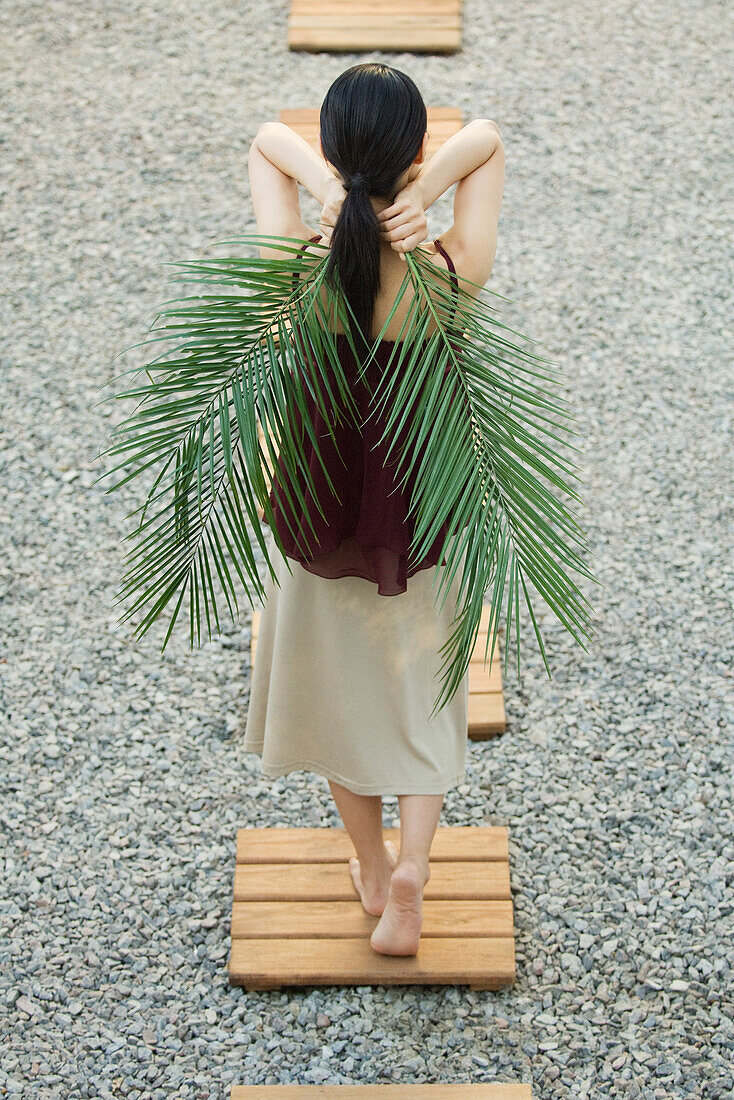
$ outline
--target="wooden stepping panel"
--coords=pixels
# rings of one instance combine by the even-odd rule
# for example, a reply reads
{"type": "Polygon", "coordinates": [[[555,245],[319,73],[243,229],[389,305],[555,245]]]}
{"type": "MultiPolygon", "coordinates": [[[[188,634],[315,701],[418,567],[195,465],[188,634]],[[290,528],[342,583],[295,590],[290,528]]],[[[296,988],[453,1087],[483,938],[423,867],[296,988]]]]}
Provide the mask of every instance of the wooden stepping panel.
{"type": "MultiPolygon", "coordinates": [[[[468,737],[473,740],[486,740],[505,732],[506,725],[500,661],[499,639],[495,639],[491,672],[488,659],[486,667],[484,661],[489,623],[489,605],[484,605],[478,633],[468,670],[469,678],[468,723],[468,737]]],[[[258,608],[252,611],[251,640],[251,663],[254,667],[261,612],[258,608]]]]}
{"type": "Polygon", "coordinates": [[[452,53],[461,48],[461,0],[292,0],[287,27],[287,43],[290,50],[329,51],[356,51],[371,50],[452,53]]]}
{"type": "Polygon", "coordinates": [[[505,1083],[442,1083],[436,1084],[334,1085],[232,1086],[230,1100],[278,1100],[370,1100],[532,1100],[531,1086],[527,1084],[505,1083]]]}
{"type": "MultiPolygon", "coordinates": [[[[429,135],[426,152],[426,159],[430,158],[449,137],[461,130],[464,124],[460,109],[451,107],[429,106],[427,110],[427,128],[429,135]]],[[[293,108],[279,111],[279,120],[297,132],[313,147],[316,152],[320,152],[318,142],[320,113],[318,108],[293,108]]]]}
{"type": "MultiPolygon", "coordinates": [[[[348,859],[355,851],[345,828],[244,828],[238,830],[231,930],[230,983],[253,989],[273,989],[285,986],[322,985],[468,984],[474,989],[497,989],[515,982],[515,955],[507,828],[498,826],[437,828],[430,857],[431,876],[424,892],[424,921],[417,956],[383,956],[371,947],[368,940],[379,919],[364,911],[349,873],[348,859]]],[[[392,827],[383,833],[399,847],[401,830],[392,827]]]]}

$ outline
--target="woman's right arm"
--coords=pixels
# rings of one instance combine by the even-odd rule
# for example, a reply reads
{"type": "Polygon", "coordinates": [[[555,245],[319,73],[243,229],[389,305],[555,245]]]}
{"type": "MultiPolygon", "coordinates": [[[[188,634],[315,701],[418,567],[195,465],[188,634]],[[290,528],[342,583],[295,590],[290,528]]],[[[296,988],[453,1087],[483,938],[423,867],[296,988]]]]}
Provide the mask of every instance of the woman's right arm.
{"type": "Polygon", "coordinates": [[[504,149],[498,126],[489,119],[477,119],[469,123],[444,143],[397,196],[393,204],[378,215],[385,235],[399,254],[412,250],[425,239],[425,211],[454,184],[458,184],[454,198],[454,224],[440,239],[463,275],[482,286],[490,276],[496,250],[497,233],[504,181],[504,149]]]}

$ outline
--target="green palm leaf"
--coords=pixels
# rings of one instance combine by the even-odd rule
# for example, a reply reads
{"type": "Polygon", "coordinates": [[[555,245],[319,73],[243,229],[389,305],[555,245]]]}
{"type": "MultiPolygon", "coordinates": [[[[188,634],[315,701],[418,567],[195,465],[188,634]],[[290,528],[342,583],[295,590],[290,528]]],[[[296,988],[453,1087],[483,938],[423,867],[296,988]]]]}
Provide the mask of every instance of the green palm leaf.
{"type": "MultiPolygon", "coordinates": [[[[251,605],[265,597],[250,532],[274,576],[258,513],[269,523],[279,552],[285,554],[269,499],[272,483],[268,458],[293,514],[302,515],[314,532],[305,497],[318,501],[308,459],[312,448],[334,493],[306,405],[310,397],[331,433],[340,420],[361,429],[357,407],[339,358],[334,328],[339,324],[364,370],[383,334],[366,358],[352,337],[354,319],[347,301],[324,280],[329,247],[322,245],[323,259],[300,253],[301,239],[253,234],[219,244],[280,249],[283,259],[242,256],[176,263],[177,280],[214,285],[218,290],[164,302],[142,344],[176,343],[137,372],[134,384],[114,397],[139,400],[133,412],[116,427],[106,454],[118,460],[102,477],[119,476],[110,493],[143,474],[154,478],[140,507],[129,514],[137,519],[117,600],[130,601],[121,621],[138,617],[137,636],[144,634],[168,607],[172,607],[164,648],[187,597],[190,643],[221,628],[222,599],[234,621],[240,583],[251,605]]],[[[518,663],[520,598],[527,608],[546,668],[550,671],[528,588],[531,584],[583,648],[590,635],[590,606],[568,571],[594,581],[583,559],[588,549],[578,520],[562,498],[578,502],[569,438],[574,432],[553,364],[528,350],[532,342],[509,329],[481,297],[484,289],[461,278],[456,304],[449,277],[419,248],[407,254],[406,274],[383,331],[410,286],[415,295],[376,392],[370,394],[374,414],[385,418],[384,435],[404,483],[415,478],[409,506],[415,527],[408,565],[418,562],[447,522],[442,606],[460,563],[459,602],[442,670],[447,670],[434,712],[457,691],[471,657],[487,591],[491,596],[487,654],[493,649],[505,598],[508,644],[514,619],[518,663]]]]}
{"type": "Polygon", "coordinates": [[[533,342],[508,328],[480,296],[484,288],[460,278],[456,313],[449,326],[445,320],[451,309],[450,278],[417,249],[407,255],[406,281],[438,327],[419,360],[412,357],[406,345],[396,345],[396,370],[385,372],[381,398],[387,410],[384,439],[390,438],[417,388],[423,387],[398,467],[415,476],[413,554],[418,561],[447,520],[453,533],[444,544],[443,603],[463,553],[455,631],[443,648],[454,656],[439,699],[441,705],[453,695],[468,665],[478,633],[485,593],[491,592],[490,621],[485,656],[494,649],[506,589],[507,663],[513,619],[515,624],[518,664],[520,595],[527,608],[547,671],[551,673],[528,588],[529,581],[581,646],[591,637],[590,605],[567,571],[595,580],[583,559],[589,551],[579,521],[561,498],[581,501],[571,482],[578,480],[566,451],[575,449],[568,439],[575,434],[565,400],[550,387],[560,385],[553,363],[529,350],[533,342]],[[447,371],[457,384],[454,398],[446,384],[447,371]]]}

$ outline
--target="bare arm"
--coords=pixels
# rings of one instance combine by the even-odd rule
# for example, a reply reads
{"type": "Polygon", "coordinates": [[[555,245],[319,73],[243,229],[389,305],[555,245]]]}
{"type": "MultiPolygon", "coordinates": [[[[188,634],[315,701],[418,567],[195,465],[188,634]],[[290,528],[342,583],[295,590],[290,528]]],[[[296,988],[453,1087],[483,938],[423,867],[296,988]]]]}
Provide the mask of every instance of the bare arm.
{"type": "Polygon", "coordinates": [[[498,126],[489,119],[476,119],[447,140],[396,197],[395,202],[378,215],[393,247],[398,252],[409,251],[426,239],[425,211],[454,184],[458,184],[454,200],[454,225],[440,238],[456,263],[468,279],[483,285],[491,272],[496,250],[497,232],[504,180],[504,149],[498,126]]]}
{"type": "MultiPolygon", "coordinates": [[[[314,233],[302,220],[298,192],[299,184],[305,187],[322,206],[344,194],[343,189],[323,158],[298,134],[288,126],[279,122],[266,122],[259,128],[251,145],[248,160],[250,185],[258,231],[263,234],[307,238],[314,233]]],[[[277,250],[260,248],[261,256],[282,257],[283,253],[277,250]]]]}

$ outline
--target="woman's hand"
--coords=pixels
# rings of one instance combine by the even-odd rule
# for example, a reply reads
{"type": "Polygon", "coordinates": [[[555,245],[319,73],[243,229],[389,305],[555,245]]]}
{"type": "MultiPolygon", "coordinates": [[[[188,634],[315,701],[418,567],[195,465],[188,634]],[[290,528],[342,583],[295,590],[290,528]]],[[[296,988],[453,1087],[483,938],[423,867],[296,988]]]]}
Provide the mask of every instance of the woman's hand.
{"type": "Polygon", "coordinates": [[[419,178],[415,178],[396,194],[393,204],[379,212],[377,216],[381,226],[381,236],[390,242],[391,246],[400,256],[401,260],[405,261],[405,253],[411,251],[427,238],[427,219],[424,206],[424,200],[419,178]]]}
{"type": "Polygon", "coordinates": [[[319,225],[326,240],[330,241],[342,204],[347,193],[340,181],[332,175],[326,186],[319,225]]]}

